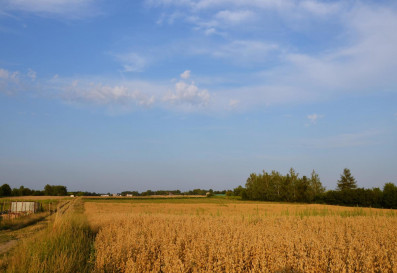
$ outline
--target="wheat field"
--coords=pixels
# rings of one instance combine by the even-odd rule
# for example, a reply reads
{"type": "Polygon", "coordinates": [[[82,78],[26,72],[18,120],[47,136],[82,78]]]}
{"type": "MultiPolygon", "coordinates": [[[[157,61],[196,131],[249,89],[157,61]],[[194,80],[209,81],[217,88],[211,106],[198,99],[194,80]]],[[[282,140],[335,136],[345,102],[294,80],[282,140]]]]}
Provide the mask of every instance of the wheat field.
{"type": "Polygon", "coordinates": [[[98,232],[94,244],[95,251],[94,272],[397,272],[397,216],[394,211],[373,209],[350,208],[333,206],[242,202],[225,201],[216,203],[165,203],[138,202],[122,203],[100,202],[85,202],[85,212],[92,228],[98,232]]]}

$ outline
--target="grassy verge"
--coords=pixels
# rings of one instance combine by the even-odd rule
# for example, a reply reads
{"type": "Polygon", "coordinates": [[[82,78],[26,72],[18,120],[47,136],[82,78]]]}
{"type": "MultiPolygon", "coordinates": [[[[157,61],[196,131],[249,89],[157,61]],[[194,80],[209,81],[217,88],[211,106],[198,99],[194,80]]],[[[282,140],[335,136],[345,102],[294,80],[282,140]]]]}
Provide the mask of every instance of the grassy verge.
{"type": "Polygon", "coordinates": [[[90,229],[86,218],[83,213],[84,209],[82,200],[78,199],[70,202],[64,206],[55,214],[53,223],[43,230],[31,237],[24,240],[16,247],[7,260],[4,268],[4,272],[90,272],[90,264],[90,259],[94,235],[90,229]]]}
{"type": "Polygon", "coordinates": [[[41,212],[43,213],[38,213],[25,216],[13,219],[8,219],[6,215],[3,216],[0,221],[0,230],[10,229],[12,230],[16,230],[27,226],[38,222],[42,220],[49,215],[49,212],[41,212]]]}

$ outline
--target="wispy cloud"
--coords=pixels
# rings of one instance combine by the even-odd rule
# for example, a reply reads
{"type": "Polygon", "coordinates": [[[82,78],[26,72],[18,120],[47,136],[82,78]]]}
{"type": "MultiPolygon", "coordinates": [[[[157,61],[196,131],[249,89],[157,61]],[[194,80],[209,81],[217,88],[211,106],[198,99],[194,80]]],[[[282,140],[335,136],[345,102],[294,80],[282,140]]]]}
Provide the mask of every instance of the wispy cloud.
{"type": "Polygon", "coordinates": [[[28,75],[29,74],[24,74],[19,71],[10,71],[6,69],[0,68],[0,92],[9,95],[13,95],[17,93],[22,90],[26,89],[24,82],[24,80],[28,75]]]}
{"type": "Polygon", "coordinates": [[[214,48],[211,53],[213,57],[219,58],[223,58],[228,59],[233,62],[248,63],[257,62],[261,62],[272,52],[278,49],[277,45],[273,43],[268,43],[260,41],[250,40],[236,40],[232,42],[224,45],[223,45],[218,48],[214,48]]]}
{"type": "Polygon", "coordinates": [[[344,148],[345,147],[354,147],[372,145],[376,145],[377,143],[376,138],[382,133],[378,131],[363,131],[365,132],[348,133],[331,136],[320,138],[315,138],[303,140],[301,143],[304,146],[308,148],[321,149],[344,148]]]}
{"type": "Polygon", "coordinates": [[[154,96],[150,96],[138,90],[133,90],[123,85],[110,86],[106,85],[96,84],[92,84],[88,86],[80,86],[78,82],[76,81],[69,86],[65,87],[61,95],[62,99],[69,102],[90,103],[102,105],[107,105],[116,104],[124,106],[136,105],[141,106],[151,106],[154,102],[154,96]]]}
{"type": "MultiPolygon", "coordinates": [[[[191,80],[192,76],[189,70],[184,71],[176,84],[155,79],[145,83],[111,78],[93,81],[92,87],[87,83],[77,88],[74,97],[87,101],[91,98],[100,97],[97,102],[108,102],[133,101],[137,104],[176,108],[185,105],[202,109],[214,108],[220,111],[238,109],[248,109],[279,104],[295,104],[326,100],[352,93],[356,94],[386,92],[396,92],[397,80],[394,74],[397,69],[397,10],[365,3],[354,4],[340,13],[336,12],[344,6],[341,2],[307,1],[276,1],[202,0],[198,1],[182,0],[147,1],[152,6],[166,6],[181,7],[189,9],[186,16],[197,17],[188,22],[209,31],[208,35],[217,32],[218,27],[222,28],[221,21],[240,23],[256,15],[259,9],[278,9],[287,10],[299,6],[296,12],[303,16],[302,10],[309,10],[313,14],[325,14],[338,17],[338,23],[342,24],[339,35],[343,38],[334,46],[313,51],[298,47],[291,47],[287,44],[273,39],[266,40],[262,37],[250,39],[252,33],[243,29],[236,36],[212,37],[200,36],[200,40],[184,39],[169,44],[148,48],[152,54],[148,56],[144,51],[135,50],[128,53],[112,54],[125,72],[142,72],[150,65],[161,61],[150,58],[169,59],[184,56],[201,58],[206,57],[209,63],[219,63],[219,59],[233,67],[233,72],[214,72],[210,74],[194,72],[195,81],[191,80]],[[211,18],[206,26],[203,17],[211,18]],[[209,39],[201,42],[203,37],[209,39]],[[142,93],[147,99],[141,98],[142,93]],[[206,81],[199,81],[200,77],[206,81]]],[[[27,73],[13,72],[1,68],[0,73],[0,87],[2,92],[9,92],[26,79],[34,80],[45,86],[47,81],[38,77],[33,70],[27,73]]],[[[315,124],[322,115],[315,114],[307,116],[309,124],[315,124]]],[[[63,76],[55,80],[60,82],[63,76]]],[[[76,0],[71,3],[81,3],[76,0]]]]}
{"type": "MultiPolygon", "coordinates": [[[[178,9],[183,9],[185,14],[189,13],[193,15],[198,23],[208,22],[209,24],[221,26],[222,24],[233,25],[250,21],[256,17],[258,13],[269,12],[277,12],[279,16],[285,17],[288,20],[294,19],[297,20],[306,20],[308,16],[323,17],[333,14],[339,13],[345,5],[344,2],[330,2],[311,0],[302,1],[296,0],[258,0],[252,1],[230,0],[145,0],[146,4],[151,7],[172,7],[178,9]]],[[[184,16],[180,16],[182,19],[184,16]]],[[[179,14],[184,14],[180,12],[179,14]]]]}
{"type": "Polygon", "coordinates": [[[1,68],[0,69],[0,79],[4,80],[17,81],[18,81],[20,73],[19,71],[12,71],[14,72],[1,68]]]}
{"type": "Polygon", "coordinates": [[[96,105],[106,107],[119,108],[125,110],[131,110],[144,107],[151,107],[189,111],[200,109],[207,108],[211,97],[208,90],[199,88],[195,82],[190,80],[191,74],[191,70],[186,70],[180,74],[180,79],[172,84],[165,82],[155,82],[131,80],[118,81],[113,79],[97,78],[65,78],[61,77],[57,74],[49,79],[39,79],[34,71],[30,69],[26,74],[22,74],[17,71],[13,72],[0,68],[0,92],[10,95],[15,94],[18,90],[23,95],[28,93],[21,92],[30,90],[29,94],[33,94],[47,98],[58,99],[69,104],[76,104],[82,106],[96,105]],[[34,80],[37,85],[31,85],[34,80]]]}
{"type": "Polygon", "coordinates": [[[29,68],[28,71],[27,75],[31,80],[35,80],[37,75],[37,73],[33,70],[29,68]]]}
{"type": "Polygon", "coordinates": [[[23,12],[46,16],[61,16],[65,18],[74,19],[78,19],[80,18],[94,16],[99,14],[99,10],[96,6],[94,0],[37,0],[33,1],[27,0],[0,0],[1,9],[7,11],[23,11],[23,12]]]}
{"type": "Polygon", "coordinates": [[[238,106],[238,105],[240,101],[235,99],[230,99],[229,104],[229,106],[233,108],[238,106]]]}
{"type": "Polygon", "coordinates": [[[220,59],[226,62],[234,65],[238,67],[241,66],[251,66],[249,67],[261,66],[265,62],[272,59],[280,54],[280,47],[275,43],[257,40],[233,40],[231,41],[227,41],[216,43],[210,43],[204,44],[196,43],[190,44],[185,46],[185,54],[209,57],[215,60],[220,59]]]}
{"type": "Polygon", "coordinates": [[[222,10],[215,14],[214,18],[223,22],[223,23],[230,24],[239,24],[244,22],[247,21],[253,20],[255,16],[255,13],[251,11],[247,10],[242,11],[238,11],[222,10]]]}
{"type": "Polygon", "coordinates": [[[308,12],[315,15],[322,16],[333,14],[340,12],[343,6],[343,2],[325,2],[310,0],[305,0],[295,4],[300,8],[308,12]]]}
{"type": "Polygon", "coordinates": [[[309,119],[310,124],[314,124],[312,125],[316,124],[319,119],[323,117],[322,115],[319,115],[315,113],[312,114],[308,115],[307,116],[308,121],[309,119]]]}
{"type": "Polygon", "coordinates": [[[140,55],[136,53],[132,52],[131,53],[123,54],[116,54],[114,55],[117,61],[121,63],[125,72],[142,72],[147,65],[148,62],[146,58],[141,55],[140,55]]]}

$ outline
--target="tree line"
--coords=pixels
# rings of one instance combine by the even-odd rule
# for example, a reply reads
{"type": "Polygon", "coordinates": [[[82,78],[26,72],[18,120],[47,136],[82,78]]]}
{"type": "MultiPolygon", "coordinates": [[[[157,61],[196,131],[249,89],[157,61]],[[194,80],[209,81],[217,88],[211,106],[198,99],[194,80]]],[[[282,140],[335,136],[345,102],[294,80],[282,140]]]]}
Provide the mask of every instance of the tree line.
{"type": "Polygon", "coordinates": [[[125,196],[129,195],[136,196],[142,196],[163,195],[207,195],[208,192],[210,195],[221,194],[226,194],[228,190],[223,190],[219,191],[210,189],[194,189],[192,190],[187,191],[175,190],[156,190],[158,191],[149,190],[141,192],[135,191],[125,191],[121,192],[120,196],[125,196]]]}
{"type": "Polygon", "coordinates": [[[292,167],[287,174],[283,175],[276,171],[272,171],[269,173],[264,171],[258,174],[252,173],[248,178],[244,187],[240,186],[233,190],[232,195],[240,196],[246,200],[276,201],[289,202],[322,203],[335,205],[358,206],[370,207],[397,208],[397,186],[390,182],[385,184],[383,189],[377,188],[366,189],[357,187],[357,183],[349,169],[345,168],[338,181],[336,190],[326,190],[321,182],[318,174],[313,170],[310,177],[304,176],[300,177],[292,167]]]}
{"type": "MultiPolygon", "coordinates": [[[[239,196],[244,200],[274,201],[283,202],[294,202],[319,203],[337,205],[389,208],[397,209],[397,186],[391,182],[385,184],[382,189],[376,187],[369,189],[357,187],[357,181],[352,175],[349,169],[345,168],[339,179],[335,190],[326,190],[322,184],[318,174],[313,170],[309,177],[305,176],[301,177],[292,167],[288,173],[284,175],[274,170],[269,173],[265,171],[259,174],[253,173],[247,178],[245,187],[239,186],[232,190],[224,190],[218,191],[202,189],[195,189],[183,192],[179,190],[159,190],[155,191],[149,190],[143,192],[133,191],[123,191],[120,195],[125,196],[129,195],[136,196],[167,195],[205,195],[210,196],[218,194],[223,194],[227,196],[239,196]]],[[[22,186],[13,189],[7,184],[3,184],[0,188],[0,196],[23,196],[30,195],[65,196],[72,193],[76,196],[98,196],[102,194],[92,192],[67,192],[66,186],[58,185],[46,185],[43,190],[33,190],[22,186]]]]}
{"type": "Polygon", "coordinates": [[[64,196],[68,195],[67,188],[66,186],[58,185],[51,185],[47,184],[44,188],[43,190],[33,190],[29,188],[22,186],[18,187],[20,188],[15,188],[11,189],[11,187],[7,184],[3,184],[0,188],[0,196],[6,197],[7,196],[64,196]]]}

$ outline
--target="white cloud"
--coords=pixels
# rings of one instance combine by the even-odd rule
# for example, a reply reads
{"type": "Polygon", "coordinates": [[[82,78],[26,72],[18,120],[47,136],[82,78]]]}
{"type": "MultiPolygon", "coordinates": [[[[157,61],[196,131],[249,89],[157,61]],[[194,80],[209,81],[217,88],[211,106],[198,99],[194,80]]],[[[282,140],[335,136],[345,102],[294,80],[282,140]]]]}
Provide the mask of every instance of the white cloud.
{"type": "Polygon", "coordinates": [[[215,16],[215,18],[229,24],[237,24],[241,23],[245,21],[252,20],[255,16],[255,14],[251,11],[247,10],[241,11],[237,11],[223,10],[218,12],[215,16]]]}
{"type": "Polygon", "coordinates": [[[149,106],[153,104],[155,100],[154,96],[150,96],[145,94],[138,90],[132,90],[123,85],[117,85],[113,86],[98,84],[93,84],[93,83],[88,86],[84,85],[80,86],[77,81],[73,81],[71,85],[65,88],[61,95],[63,99],[67,101],[78,102],[85,102],[103,105],[114,104],[124,105],[128,105],[133,104],[143,106],[149,106]]]}
{"type": "Polygon", "coordinates": [[[48,98],[59,99],[65,102],[80,105],[98,105],[107,108],[127,110],[133,109],[137,107],[147,107],[151,106],[159,108],[186,110],[194,110],[208,105],[210,98],[209,92],[205,89],[199,89],[197,85],[193,82],[187,82],[190,77],[190,70],[187,70],[180,74],[182,79],[175,83],[174,87],[169,85],[169,81],[156,83],[152,81],[151,82],[131,80],[125,80],[119,83],[113,79],[99,78],[62,78],[57,74],[48,79],[39,79],[33,70],[29,70],[27,74],[20,75],[18,71],[12,72],[0,67],[0,92],[11,95],[18,91],[24,91],[28,90],[37,95],[48,98]],[[32,78],[37,82],[34,86],[32,82],[32,78]]]}
{"type": "Polygon", "coordinates": [[[142,72],[146,66],[147,64],[147,59],[142,56],[132,52],[133,53],[124,54],[120,54],[114,55],[117,61],[121,63],[123,67],[125,72],[142,72]]]}
{"type": "Polygon", "coordinates": [[[300,0],[249,0],[251,1],[243,0],[146,0],[146,3],[150,6],[156,7],[165,6],[172,6],[176,7],[187,8],[196,13],[203,10],[231,9],[242,10],[274,10],[280,12],[295,12],[304,11],[320,15],[323,15],[338,11],[341,2],[330,2],[311,0],[302,1],[300,0]]]}
{"type": "Polygon", "coordinates": [[[27,75],[31,80],[35,80],[37,75],[37,73],[33,70],[29,68],[28,71],[27,75]]]}
{"type": "Polygon", "coordinates": [[[278,45],[273,43],[268,43],[260,41],[250,40],[235,40],[233,42],[221,45],[217,47],[206,48],[201,52],[204,53],[209,54],[216,58],[226,59],[232,63],[245,64],[251,65],[263,61],[270,56],[268,55],[279,49],[278,45]]]}
{"type": "Polygon", "coordinates": [[[20,72],[18,71],[11,72],[11,71],[4,69],[0,68],[0,79],[5,80],[16,82],[19,81],[20,77],[20,72]]]}
{"type": "Polygon", "coordinates": [[[98,12],[94,4],[94,0],[37,0],[33,1],[29,0],[0,0],[0,4],[2,5],[4,10],[18,10],[26,12],[33,13],[40,15],[53,15],[60,16],[77,19],[83,17],[97,15],[98,12]]]}
{"type": "MultiPolygon", "coordinates": [[[[180,56],[180,54],[204,55],[240,66],[266,67],[263,71],[240,70],[229,75],[223,74],[224,79],[229,76],[230,80],[218,80],[211,88],[211,96],[208,91],[199,89],[195,83],[185,81],[191,77],[187,70],[180,75],[182,80],[174,88],[169,83],[151,84],[142,88],[135,88],[134,83],[126,84],[104,79],[105,85],[95,85],[98,90],[95,92],[86,87],[81,89],[86,99],[91,96],[109,98],[101,101],[121,102],[125,100],[132,102],[142,94],[149,98],[157,98],[151,103],[161,106],[182,104],[216,106],[220,109],[228,109],[235,107],[247,109],[276,104],[287,104],[325,100],[348,93],[381,92],[385,91],[397,92],[397,79],[394,74],[397,69],[397,13],[394,9],[368,5],[361,3],[337,15],[341,27],[339,43],[329,48],[318,49],[311,51],[304,48],[291,48],[284,44],[271,40],[247,40],[248,35],[244,31],[239,34],[221,37],[205,37],[203,42],[192,43],[193,39],[183,40],[164,47],[154,48],[161,53],[180,56]],[[125,94],[116,96],[120,90],[126,89],[125,94]],[[156,87],[165,92],[156,91],[156,87]]],[[[182,1],[164,0],[162,4],[189,7],[193,11],[185,13],[192,18],[190,23],[211,34],[217,33],[222,27],[221,22],[231,21],[238,22],[247,18],[246,14],[259,12],[252,7],[263,7],[288,9],[299,6],[297,13],[303,16],[307,12],[319,15],[332,15],[340,7],[339,2],[305,1],[226,1],[222,0],[212,1],[182,1]],[[203,14],[200,9],[209,8],[203,14]],[[205,23],[206,15],[210,20],[205,23]]],[[[129,54],[114,55],[126,71],[143,71],[150,60],[144,55],[133,52],[129,54]]],[[[0,68],[0,78],[2,91],[6,89],[4,80],[19,79],[26,77],[0,68]]],[[[313,124],[321,117],[314,113],[306,118],[313,124]]],[[[216,74],[206,78],[221,78],[216,74]]],[[[150,2],[154,3],[161,4],[159,0],[150,2]]]]}
{"type": "Polygon", "coordinates": [[[9,72],[7,70],[3,69],[0,68],[0,79],[8,79],[9,77],[9,72]]]}
{"type": "Polygon", "coordinates": [[[191,71],[189,70],[184,71],[181,75],[180,73],[180,76],[181,78],[186,80],[187,79],[191,76],[190,75],[191,71]]]}
{"type": "Polygon", "coordinates": [[[342,3],[338,2],[323,2],[311,0],[307,0],[299,3],[298,2],[299,7],[315,15],[323,16],[326,15],[333,14],[339,12],[342,8],[342,3]]]}
{"type": "MultiPolygon", "coordinates": [[[[219,34],[226,37],[229,32],[234,32],[238,29],[243,31],[249,29],[255,30],[257,35],[258,25],[258,21],[265,28],[272,24],[276,24],[281,23],[283,27],[288,26],[292,29],[297,29],[301,23],[307,26],[307,22],[312,25],[316,25],[311,20],[322,21],[326,20],[331,15],[342,16],[343,7],[350,5],[341,1],[335,2],[312,0],[252,0],[248,1],[244,0],[145,0],[146,4],[150,7],[157,8],[163,8],[168,11],[166,8],[173,8],[175,14],[179,16],[169,16],[173,24],[176,19],[183,20],[195,26],[194,29],[203,31],[205,35],[219,34]],[[269,19],[276,16],[276,20],[269,19]]],[[[157,22],[161,23],[167,18],[163,14],[157,22]]]]}
{"type": "MultiPolygon", "coordinates": [[[[365,7],[361,6],[345,18],[347,30],[350,34],[346,44],[321,53],[312,54],[304,53],[296,53],[284,48],[279,49],[281,61],[277,65],[259,73],[257,79],[251,79],[251,83],[257,81],[257,85],[249,87],[249,81],[245,89],[252,90],[248,92],[260,99],[262,91],[271,89],[277,90],[280,85],[299,101],[305,101],[327,100],[332,97],[344,95],[348,93],[360,93],[395,92],[397,85],[397,79],[394,74],[397,69],[397,34],[394,30],[397,26],[397,12],[389,9],[365,7]]],[[[283,103],[287,103],[292,100],[286,96],[283,103]]],[[[266,104],[265,99],[261,103],[266,104]]]]}
{"type": "Polygon", "coordinates": [[[309,120],[311,124],[316,124],[318,120],[319,119],[323,117],[322,115],[319,115],[315,113],[313,114],[307,116],[307,117],[309,120]]]}
{"type": "Polygon", "coordinates": [[[238,105],[240,101],[236,99],[230,99],[229,104],[229,106],[233,108],[237,106],[238,105]]]}
{"type": "Polygon", "coordinates": [[[167,93],[163,98],[164,101],[169,102],[173,104],[186,104],[194,106],[204,106],[208,104],[210,97],[210,95],[208,91],[204,89],[200,89],[193,83],[187,83],[183,81],[180,81],[175,84],[175,91],[167,93]]]}
{"type": "Polygon", "coordinates": [[[3,93],[10,95],[14,94],[23,89],[23,85],[22,81],[23,77],[21,75],[19,71],[12,71],[14,72],[1,68],[0,69],[0,92],[3,93]]]}
{"type": "Polygon", "coordinates": [[[211,27],[211,28],[206,29],[204,33],[205,33],[205,35],[209,36],[210,35],[218,33],[217,32],[215,28],[211,27]]]}
{"type": "Polygon", "coordinates": [[[288,0],[253,0],[249,1],[243,0],[147,0],[146,3],[153,6],[173,6],[188,7],[193,10],[212,9],[222,7],[233,7],[242,8],[246,7],[266,9],[272,8],[281,9],[289,8],[293,7],[296,1],[288,0]]]}

